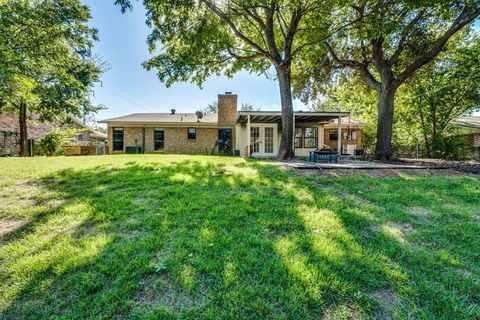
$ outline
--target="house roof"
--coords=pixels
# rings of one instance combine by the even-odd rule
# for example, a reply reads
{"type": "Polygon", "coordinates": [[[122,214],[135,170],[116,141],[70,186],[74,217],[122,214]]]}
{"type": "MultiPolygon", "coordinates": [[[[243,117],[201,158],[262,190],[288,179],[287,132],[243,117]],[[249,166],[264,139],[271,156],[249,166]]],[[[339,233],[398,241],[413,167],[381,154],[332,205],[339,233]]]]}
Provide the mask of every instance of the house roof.
{"type": "MultiPolygon", "coordinates": [[[[28,121],[27,126],[28,134],[29,138],[36,139],[41,139],[56,126],[64,127],[64,126],[55,121],[50,122],[46,122],[41,120],[39,114],[31,114],[28,121]]],[[[19,123],[16,115],[10,112],[0,112],[0,131],[19,133],[19,123]]],[[[99,132],[89,127],[76,117],[69,115],[69,118],[80,127],[84,129],[89,131],[92,138],[98,139],[102,139],[106,140],[107,136],[105,133],[99,132]]]]}
{"type": "MultiPolygon", "coordinates": [[[[34,139],[40,139],[44,137],[46,133],[50,132],[54,127],[54,123],[42,122],[37,114],[31,114],[27,123],[27,127],[28,137],[34,139]]],[[[0,112],[0,131],[16,133],[20,132],[19,131],[19,122],[15,114],[10,112],[0,112]]]]}
{"type": "Polygon", "coordinates": [[[465,117],[461,117],[453,121],[452,124],[456,125],[457,126],[471,128],[480,129],[480,116],[467,116],[465,117]]]}
{"type": "Polygon", "coordinates": [[[82,127],[92,133],[89,135],[93,138],[98,139],[105,139],[105,141],[108,137],[106,133],[100,132],[95,130],[88,126],[82,121],[76,117],[70,115],[69,118],[79,126],[82,127]]]}
{"type": "Polygon", "coordinates": [[[208,123],[210,124],[217,123],[218,119],[218,115],[216,114],[208,113],[203,115],[203,118],[199,119],[195,113],[177,113],[173,114],[169,113],[136,113],[118,117],[112,118],[99,121],[101,123],[208,123]]]}

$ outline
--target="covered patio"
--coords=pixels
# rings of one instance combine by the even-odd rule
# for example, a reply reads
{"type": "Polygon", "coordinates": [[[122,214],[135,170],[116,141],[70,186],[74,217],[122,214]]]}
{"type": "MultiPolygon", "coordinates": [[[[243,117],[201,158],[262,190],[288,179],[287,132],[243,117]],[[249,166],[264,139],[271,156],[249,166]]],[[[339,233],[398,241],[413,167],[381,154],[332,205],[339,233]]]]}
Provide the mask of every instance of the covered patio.
{"type": "MultiPolygon", "coordinates": [[[[237,118],[236,138],[238,146],[240,150],[246,150],[248,156],[257,157],[273,157],[277,155],[281,137],[282,127],[282,116],[280,111],[273,112],[271,111],[239,111],[237,118]]],[[[307,157],[309,152],[326,146],[325,138],[324,126],[328,124],[331,129],[332,125],[332,120],[336,120],[336,135],[337,141],[334,149],[340,154],[342,153],[342,126],[344,122],[342,119],[350,117],[348,112],[318,112],[300,111],[294,113],[293,140],[296,156],[307,157]]]]}

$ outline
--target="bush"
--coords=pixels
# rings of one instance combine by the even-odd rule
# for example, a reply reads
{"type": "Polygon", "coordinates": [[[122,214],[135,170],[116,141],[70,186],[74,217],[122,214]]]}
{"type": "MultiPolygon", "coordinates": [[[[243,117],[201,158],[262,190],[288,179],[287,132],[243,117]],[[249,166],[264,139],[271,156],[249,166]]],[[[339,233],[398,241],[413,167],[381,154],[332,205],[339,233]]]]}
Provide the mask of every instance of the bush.
{"type": "Polygon", "coordinates": [[[61,130],[55,127],[51,132],[47,133],[44,137],[39,143],[40,153],[49,156],[61,155],[64,154],[64,147],[71,139],[71,138],[75,133],[70,130],[61,130]]]}
{"type": "Polygon", "coordinates": [[[432,154],[435,158],[439,158],[447,160],[466,160],[468,151],[465,145],[465,137],[456,135],[452,136],[448,136],[438,135],[436,138],[435,143],[432,147],[432,154]]]}

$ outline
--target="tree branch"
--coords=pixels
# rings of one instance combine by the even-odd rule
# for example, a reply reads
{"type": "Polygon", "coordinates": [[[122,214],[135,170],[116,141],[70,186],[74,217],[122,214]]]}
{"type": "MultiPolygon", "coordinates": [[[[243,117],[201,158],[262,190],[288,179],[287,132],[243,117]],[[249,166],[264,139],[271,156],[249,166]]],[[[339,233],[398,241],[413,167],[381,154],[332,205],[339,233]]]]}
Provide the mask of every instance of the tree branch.
{"type": "Polygon", "coordinates": [[[278,50],[278,48],[276,44],[274,30],[273,31],[274,21],[274,8],[269,7],[271,8],[265,8],[266,20],[266,28],[265,33],[267,42],[269,49],[270,54],[274,61],[279,64],[282,62],[282,58],[278,50]]]}
{"type": "Polygon", "coordinates": [[[265,57],[269,58],[273,58],[271,54],[249,38],[239,31],[238,29],[229,17],[215,5],[211,1],[205,0],[199,0],[203,3],[214,13],[227,24],[235,35],[241,39],[246,43],[254,48],[265,57]]]}
{"type": "Polygon", "coordinates": [[[405,31],[401,37],[398,44],[397,48],[393,54],[390,59],[387,60],[387,65],[392,66],[396,63],[397,63],[401,53],[403,52],[405,42],[408,38],[408,30],[413,27],[416,23],[420,21],[425,12],[425,10],[421,10],[407,26],[406,25],[405,31]]]}
{"type": "Polygon", "coordinates": [[[440,52],[444,47],[448,41],[453,35],[480,15],[480,7],[478,7],[469,14],[470,6],[465,6],[462,11],[452,24],[448,30],[436,41],[431,49],[418,58],[411,64],[397,77],[396,81],[401,84],[417,70],[424,65],[428,63],[434,59],[440,52]]]}

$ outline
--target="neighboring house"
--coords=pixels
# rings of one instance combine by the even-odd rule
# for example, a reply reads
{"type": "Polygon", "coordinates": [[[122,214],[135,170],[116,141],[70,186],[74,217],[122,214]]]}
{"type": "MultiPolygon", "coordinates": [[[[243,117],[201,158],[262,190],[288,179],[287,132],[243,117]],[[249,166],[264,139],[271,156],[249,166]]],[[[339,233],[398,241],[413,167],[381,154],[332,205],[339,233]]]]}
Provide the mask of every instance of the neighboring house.
{"type": "Polygon", "coordinates": [[[470,147],[474,147],[476,157],[480,159],[480,116],[464,116],[466,117],[461,117],[453,121],[452,124],[458,128],[458,134],[465,136],[465,144],[470,147]]]}
{"type": "MultiPolygon", "coordinates": [[[[106,123],[108,128],[108,149],[110,154],[123,153],[161,153],[194,154],[239,154],[243,156],[250,155],[254,157],[273,157],[277,155],[281,136],[281,111],[237,111],[237,95],[228,93],[218,95],[218,114],[206,114],[199,118],[196,113],[177,113],[172,109],[172,113],[138,113],[104,120],[99,123],[106,123]]],[[[294,136],[295,152],[296,156],[308,156],[309,151],[326,147],[352,154],[362,149],[362,141],[361,128],[365,123],[349,120],[349,112],[301,112],[294,113],[295,129],[294,136]],[[342,119],[339,126],[338,119],[342,119]]]]}
{"type": "MultiPolygon", "coordinates": [[[[71,124],[65,125],[61,125],[55,122],[47,122],[41,121],[39,115],[33,114],[29,117],[27,126],[28,138],[32,143],[28,143],[30,147],[35,144],[35,141],[41,140],[46,134],[50,132],[56,127],[64,129],[71,128],[78,129],[79,131],[69,145],[83,145],[95,143],[104,143],[107,139],[107,135],[103,133],[94,130],[87,126],[81,121],[75,117],[69,116],[71,124]]],[[[13,113],[7,112],[0,112],[0,155],[14,155],[19,154],[20,149],[19,144],[19,123],[18,119],[13,113]]]]}

